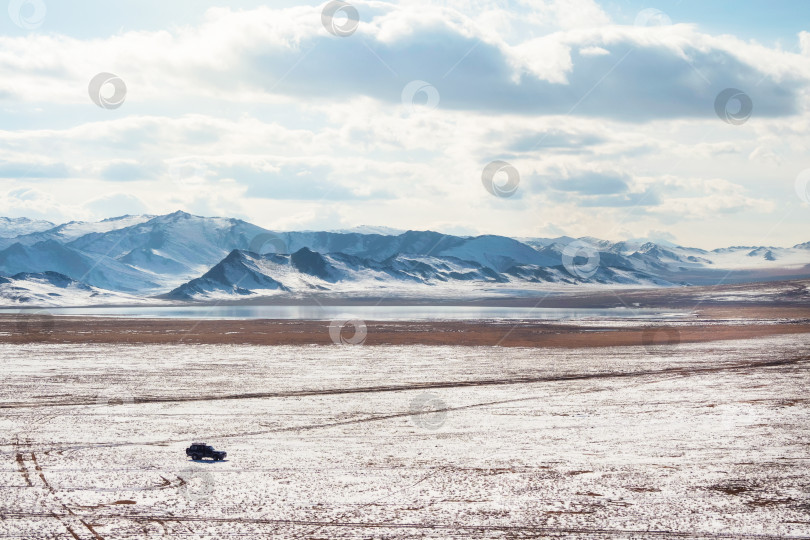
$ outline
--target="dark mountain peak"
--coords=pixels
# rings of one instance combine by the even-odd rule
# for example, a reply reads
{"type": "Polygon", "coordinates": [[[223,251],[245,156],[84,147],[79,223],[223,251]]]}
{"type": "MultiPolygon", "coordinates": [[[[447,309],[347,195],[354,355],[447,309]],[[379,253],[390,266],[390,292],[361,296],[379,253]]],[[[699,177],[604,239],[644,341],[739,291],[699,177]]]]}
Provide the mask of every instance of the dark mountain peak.
{"type": "Polygon", "coordinates": [[[162,297],[166,298],[188,300],[194,299],[195,295],[216,292],[246,296],[251,294],[254,289],[287,290],[282,283],[256,269],[254,265],[248,264],[256,255],[235,248],[223,259],[202,276],[192,280],[171,291],[162,297]]]}
{"type": "Polygon", "coordinates": [[[237,281],[248,272],[252,272],[247,265],[249,257],[248,253],[238,249],[234,249],[223,259],[218,263],[209,269],[201,278],[215,281],[222,284],[231,284],[235,281],[237,281]]]}
{"type": "Polygon", "coordinates": [[[233,249],[226,257],[219,262],[216,266],[224,265],[243,264],[247,262],[249,256],[248,252],[238,249],[233,249]]]}
{"type": "Polygon", "coordinates": [[[764,247],[760,247],[750,251],[747,254],[748,257],[762,257],[767,260],[772,261],[776,260],[775,256],[772,250],[764,247]]]}
{"type": "Polygon", "coordinates": [[[330,266],[324,257],[319,253],[313,251],[308,248],[304,247],[290,255],[290,261],[293,267],[300,272],[326,279],[330,278],[329,271],[330,266]]]}

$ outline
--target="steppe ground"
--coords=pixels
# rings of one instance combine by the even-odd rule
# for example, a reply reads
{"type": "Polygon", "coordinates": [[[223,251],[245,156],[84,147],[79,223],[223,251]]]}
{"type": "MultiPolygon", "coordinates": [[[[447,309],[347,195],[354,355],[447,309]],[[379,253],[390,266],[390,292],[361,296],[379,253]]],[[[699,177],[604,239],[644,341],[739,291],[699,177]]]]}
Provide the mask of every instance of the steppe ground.
{"type": "MultiPolygon", "coordinates": [[[[411,338],[425,333],[424,323],[391,325],[406,337],[387,344],[374,343],[372,323],[365,345],[320,345],[321,341],[268,345],[242,343],[253,327],[220,331],[230,339],[150,340],[143,323],[119,322],[59,320],[37,332],[30,322],[6,317],[0,345],[0,538],[549,538],[731,538],[810,537],[810,364],[808,319],[797,312],[768,318],[699,318],[669,324],[627,321],[556,325],[524,322],[514,330],[524,341],[536,336],[535,347],[515,342],[477,344],[470,336],[504,334],[504,322],[438,323],[428,333],[445,332],[444,345],[411,338]],[[183,451],[197,439],[229,452],[226,462],[191,462],[183,451]],[[106,323],[124,339],[97,339],[106,323]],[[30,338],[18,339],[22,327],[30,338]]],[[[302,327],[276,326],[292,336],[302,327]]]]}

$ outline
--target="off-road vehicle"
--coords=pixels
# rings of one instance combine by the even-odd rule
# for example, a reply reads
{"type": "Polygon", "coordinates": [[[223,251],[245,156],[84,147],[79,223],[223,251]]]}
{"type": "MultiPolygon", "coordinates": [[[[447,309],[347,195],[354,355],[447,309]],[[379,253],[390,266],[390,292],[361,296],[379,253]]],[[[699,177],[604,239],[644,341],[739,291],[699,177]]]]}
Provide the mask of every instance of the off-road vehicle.
{"type": "Polygon", "coordinates": [[[203,443],[193,443],[190,447],[186,449],[186,455],[192,458],[191,459],[196,461],[205,458],[211,458],[215,461],[223,460],[226,457],[227,453],[223,451],[216,451],[213,447],[203,443]]]}

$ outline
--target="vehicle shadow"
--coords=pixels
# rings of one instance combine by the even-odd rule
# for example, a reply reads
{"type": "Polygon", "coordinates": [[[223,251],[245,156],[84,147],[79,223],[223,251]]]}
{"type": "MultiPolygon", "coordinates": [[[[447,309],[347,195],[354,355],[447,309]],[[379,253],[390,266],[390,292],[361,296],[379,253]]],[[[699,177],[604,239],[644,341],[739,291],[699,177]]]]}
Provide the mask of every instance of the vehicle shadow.
{"type": "Polygon", "coordinates": [[[196,463],[207,464],[225,463],[229,462],[229,459],[225,459],[217,461],[209,459],[203,459],[195,460],[190,458],[186,461],[191,461],[196,463]]]}

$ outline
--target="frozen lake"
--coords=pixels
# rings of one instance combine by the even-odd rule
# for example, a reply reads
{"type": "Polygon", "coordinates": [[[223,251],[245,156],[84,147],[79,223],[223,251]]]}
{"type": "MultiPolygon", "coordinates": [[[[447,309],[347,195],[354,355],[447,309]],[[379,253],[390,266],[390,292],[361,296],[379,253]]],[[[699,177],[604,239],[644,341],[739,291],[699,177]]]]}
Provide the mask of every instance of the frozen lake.
{"type": "MultiPolygon", "coordinates": [[[[465,306],[393,306],[389,305],[373,306],[314,306],[310,305],[246,306],[201,306],[164,307],[152,306],[49,308],[38,311],[56,315],[123,317],[132,318],[230,319],[283,319],[328,320],[343,317],[380,321],[413,320],[467,320],[494,319],[551,320],[617,319],[668,319],[689,316],[688,311],[621,308],[596,309],[568,308],[465,306]]],[[[0,309],[0,313],[26,313],[28,310],[12,309],[0,309]]]]}
{"type": "Polygon", "coordinates": [[[807,474],[809,431],[810,334],[759,339],[645,348],[548,349],[442,346],[316,346],[33,344],[0,346],[0,536],[31,538],[355,538],[786,538],[810,536],[810,478],[807,474]],[[183,449],[197,439],[229,452],[226,462],[191,462],[183,449]]]}

